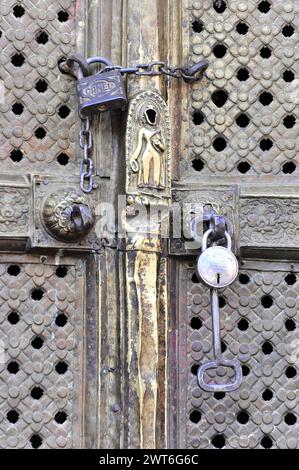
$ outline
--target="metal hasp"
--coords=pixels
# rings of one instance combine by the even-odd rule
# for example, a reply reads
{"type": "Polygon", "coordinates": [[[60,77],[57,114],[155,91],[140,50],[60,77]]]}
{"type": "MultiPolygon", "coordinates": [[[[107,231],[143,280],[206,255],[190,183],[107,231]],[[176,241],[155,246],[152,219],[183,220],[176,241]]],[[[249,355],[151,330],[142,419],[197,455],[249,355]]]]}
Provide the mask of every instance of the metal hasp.
{"type": "Polygon", "coordinates": [[[209,361],[199,367],[197,376],[199,385],[203,390],[213,392],[220,392],[232,391],[236,389],[241,385],[242,379],[242,369],[238,360],[232,360],[226,359],[222,356],[221,349],[220,323],[218,289],[212,288],[211,291],[211,302],[212,322],[213,340],[214,360],[209,361]],[[215,369],[221,366],[233,368],[235,372],[234,381],[226,384],[208,383],[205,380],[205,373],[210,369],[215,369]]]}
{"type": "Polygon", "coordinates": [[[217,225],[217,230],[210,228],[205,232],[202,238],[202,252],[197,261],[197,273],[199,278],[206,286],[210,287],[212,320],[213,342],[214,360],[209,361],[199,367],[197,375],[199,385],[203,390],[213,392],[224,391],[232,391],[236,389],[240,386],[242,379],[242,371],[240,363],[236,360],[225,359],[222,355],[221,351],[220,318],[218,290],[231,285],[236,279],[238,272],[238,262],[231,250],[231,238],[229,234],[226,230],[226,225],[223,217],[217,215],[211,218],[210,227],[217,225]],[[205,376],[208,370],[215,369],[222,366],[234,369],[234,381],[225,384],[211,383],[206,381],[205,376]],[[207,248],[207,244],[210,236],[215,241],[215,231],[221,239],[223,234],[227,243],[227,248],[220,246],[211,246],[207,248]]]}

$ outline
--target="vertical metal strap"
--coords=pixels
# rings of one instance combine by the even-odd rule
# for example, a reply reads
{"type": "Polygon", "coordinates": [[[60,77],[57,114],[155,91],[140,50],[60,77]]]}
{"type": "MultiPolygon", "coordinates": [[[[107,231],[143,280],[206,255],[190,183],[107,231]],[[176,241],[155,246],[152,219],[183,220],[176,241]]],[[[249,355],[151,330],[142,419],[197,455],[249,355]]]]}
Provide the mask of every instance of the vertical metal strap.
{"type": "Polygon", "coordinates": [[[219,300],[218,293],[217,289],[210,289],[211,302],[212,320],[213,345],[214,353],[215,358],[221,361],[222,356],[221,351],[221,344],[220,327],[220,323],[219,300]]]}

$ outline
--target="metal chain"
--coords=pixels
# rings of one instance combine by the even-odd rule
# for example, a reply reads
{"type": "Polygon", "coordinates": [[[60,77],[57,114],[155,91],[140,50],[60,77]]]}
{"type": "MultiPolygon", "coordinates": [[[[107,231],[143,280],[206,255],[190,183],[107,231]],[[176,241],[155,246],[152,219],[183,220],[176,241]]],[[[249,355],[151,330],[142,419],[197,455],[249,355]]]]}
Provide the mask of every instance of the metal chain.
{"type": "Polygon", "coordinates": [[[81,117],[81,129],[79,135],[79,142],[80,146],[83,151],[83,158],[80,163],[80,186],[82,191],[86,193],[90,193],[93,188],[93,167],[94,167],[92,159],[89,156],[90,150],[93,144],[91,131],[90,130],[90,123],[88,118],[82,119],[81,117]]]}
{"type": "MultiPolygon", "coordinates": [[[[187,82],[193,82],[201,79],[202,75],[209,65],[206,60],[203,60],[191,66],[178,66],[172,67],[168,65],[163,61],[153,61],[146,64],[137,64],[131,67],[123,67],[119,65],[108,65],[101,70],[100,73],[116,70],[123,74],[134,74],[138,76],[159,76],[164,75],[179,79],[183,79],[187,82]]],[[[82,57],[76,54],[74,54],[68,59],[59,62],[59,68],[61,72],[75,76],[70,65],[72,63],[78,63],[80,66],[85,65],[84,69],[88,70],[89,64],[93,62],[92,58],[88,59],[87,61],[82,59],[82,57]]],[[[107,59],[99,57],[97,61],[107,61],[107,59]]]]}
{"type": "Polygon", "coordinates": [[[200,76],[194,74],[200,71],[200,75],[201,75],[208,65],[206,61],[199,62],[196,66],[191,67],[187,67],[181,66],[171,67],[162,61],[153,61],[147,64],[136,64],[135,66],[126,68],[121,66],[114,66],[114,65],[105,67],[102,71],[104,72],[106,71],[117,70],[123,74],[134,74],[138,76],[156,76],[165,75],[170,76],[174,78],[180,79],[182,78],[188,81],[192,81],[199,80],[200,76]],[[194,71],[192,70],[194,67],[194,71]]]}

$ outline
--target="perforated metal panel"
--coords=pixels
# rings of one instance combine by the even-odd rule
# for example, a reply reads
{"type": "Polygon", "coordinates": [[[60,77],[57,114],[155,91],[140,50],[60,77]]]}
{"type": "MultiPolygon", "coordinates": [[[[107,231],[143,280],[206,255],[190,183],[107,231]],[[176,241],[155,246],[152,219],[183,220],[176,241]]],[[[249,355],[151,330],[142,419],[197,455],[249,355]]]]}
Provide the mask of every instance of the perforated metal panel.
{"type": "Polygon", "coordinates": [[[207,72],[207,79],[193,86],[191,116],[192,121],[191,137],[192,148],[189,164],[183,164],[184,176],[199,175],[258,175],[263,174],[282,175],[297,174],[298,157],[295,153],[298,149],[298,87],[298,19],[299,5],[297,0],[253,1],[231,0],[219,2],[210,0],[198,1],[190,0],[190,37],[191,57],[195,62],[204,57],[210,61],[210,66],[207,72]]]}
{"type": "Polygon", "coordinates": [[[1,170],[21,172],[52,173],[79,172],[78,167],[75,163],[74,148],[74,123],[75,109],[74,90],[72,79],[66,77],[62,78],[57,66],[58,59],[71,53],[74,46],[75,32],[74,14],[75,10],[75,0],[41,0],[37,1],[25,0],[2,0],[0,6],[0,46],[1,50],[0,65],[0,166],[1,170]]]}
{"type": "MultiPolygon", "coordinates": [[[[212,394],[199,388],[197,380],[198,366],[213,358],[209,289],[198,282],[194,272],[196,252],[191,260],[173,261],[172,283],[176,285],[177,295],[172,305],[178,313],[170,332],[170,376],[177,377],[171,382],[170,445],[191,448],[299,448],[298,399],[298,301],[299,283],[297,250],[291,248],[297,230],[293,221],[297,195],[291,185],[297,185],[298,148],[298,1],[237,0],[199,1],[189,0],[189,23],[190,55],[194,62],[206,57],[210,63],[205,79],[193,85],[190,94],[190,152],[181,154],[181,178],[178,187],[184,190],[175,198],[197,205],[215,205],[215,210],[226,215],[230,209],[230,198],[222,199],[221,190],[231,190],[234,184],[239,199],[228,217],[234,226],[235,238],[241,271],[240,279],[220,293],[222,349],[225,357],[242,361],[243,383],[237,391],[212,394]],[[244,255],[257,258],[256,262],[243,259],[244,255]],[[278,245],[284,247],[280,255],[276,249],[278,245]],[[273,261],[279,257],[290,262],[273,261]],[[258,261],[259,256],[272,261],[258,261]],[[270,249],[261,254],[264,245],[270,249]]],[[[206,378],[212,382],[229,382],[229,369],[219,368],[206,378]]]]}
{"type": "MultiPolygon", "coordinates": [[[[197,281],[192,263],[182,263],[180,270],[180,279],[183,284],[187,283],[187,296],[181,295],[178,323],[180,325],[178,342],[181,348],[178,355],[179,367],[179,386],[178,395],[180,399],[179,422],[179,446],[190,448],[298,448],[299,423],[298,418],[299,405],[298,392],[298,347],[299,343],[298,328],[298,305],[299,283],[298,264],[292,267],[285,263],[250,262],[245,261],[238,280],[220,293],[222,349],[226,358],[237,358],[241,361],[243,372],[243,383],[237,391],[227,393],[219,392],[215,394],[201,390],[198,386],[196,373],[199,365],[212,358],[212,338],[209,290],[197,281]]],[[[220,367],[216,376],[209,377],[211,381],[222,380],[220,367]]]]}
{"type": "Polygon", "coordinates": [[[2,256],[0,268],[0,448],[65,448],[81,446],[82,426],[81,422],[82,404],[82,370],[84,327],[83,297],[84,293],[82,264],[68,259],[60,260],[61,264],[57,265],[54,259],[36,256],[2,256]]]}

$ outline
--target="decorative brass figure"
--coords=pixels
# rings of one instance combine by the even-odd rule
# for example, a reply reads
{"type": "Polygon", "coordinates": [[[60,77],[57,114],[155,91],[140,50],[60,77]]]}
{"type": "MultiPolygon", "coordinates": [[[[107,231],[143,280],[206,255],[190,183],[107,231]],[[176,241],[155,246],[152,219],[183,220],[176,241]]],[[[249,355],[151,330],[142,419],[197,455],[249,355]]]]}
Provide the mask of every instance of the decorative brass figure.
{"type": "Polygon", "coordinates": [[[139,130],[138,134],[136,148],[130,160],[131,167],[133,172],[138,172],[138,186],[162,188],[165,188],[165,183],[161,181],[163,176],[162,172],[163,166],[163,156],[165,149],[165,142],[163,136],[162,131],[159,127],[160,116],[151,108],[145,110],[141,119],[145,126],[139,130]]]}
{"type": "Polygon", "coordinates": [[[153,90],[147,90],[136,95],[131,101],[129,108],[127,123],[127,188],[129,193],[134,193],[149,194],[161,197],[170,195],[170,123],[166,104],[160,95],[153,90]]]}

